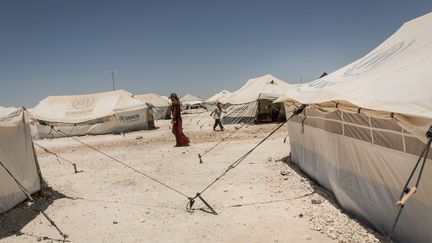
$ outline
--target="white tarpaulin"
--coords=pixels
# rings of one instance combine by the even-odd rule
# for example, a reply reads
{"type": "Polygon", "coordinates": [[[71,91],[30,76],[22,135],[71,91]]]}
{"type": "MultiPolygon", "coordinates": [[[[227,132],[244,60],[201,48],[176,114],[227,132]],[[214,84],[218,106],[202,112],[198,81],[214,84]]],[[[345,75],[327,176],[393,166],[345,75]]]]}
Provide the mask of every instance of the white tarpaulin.
{"type": "MultiPolygon", "coordinates": [[[[26,121],[29,114],[22,108],[6,108],[0,107],[0,161],[24,187],[30,193],[35,193],[41,189],[41,179],[38,170],[37,160],[35,154],[29,125],[26,121]]],[[[0,214],[10,209],[27,198],[26,196],[11,176],[6,171],[1,165],[0,168],[0,214]]]]}
{"type": "MultiPolygon", "coordinates": [[[[84,95],[62,96],[51,96],[44,99],[35,107],[31,111],[34,117],[38,120],[54,125],[69,135],[101,134],[110,133],[115,133],[152,128],[154,127],[154,120],[149,108],[145,103],[137,99],[133,98],[131,94],[123,90],[84,95]]],[[[52,133],[49,127],[38,124],[34,127],[34,137],[39,138],[65,136],[60,133],[52,133]]]]}
{"type": "MultiPolygon", "coordinates": [[[[300,103],[309,104],[307,109],[288,123],[292,158],[307,174],[334,193],[339,203],[347,210],[383,233],[401,242],[429,242],[432,238],[432,191],[430,190],[432,169],[432,153],[429,154],[418,191],[405,206],[395,231],[391,234],[391,228],[398,211],[395,204],[424,146],[425,134],[432,122],[432,86],[429,70],[432,65],[432,13],[406,23],[394,34],[364,57],[324,77],[290,91],[282,98],[287,110],[300,103]]],[[[413,177],[418,177],[418,171],[413,177]]]]}
{"type": "Polygon", "coordinates": [[[206,100],[205,99],[205,103],[209,104],[213,104],[218,102],[224,98],[232,94],[230,91],[224,90],[214,95],[206,100]]]}
{"type": "Polygon", "coordinates": [[[204,100],[198,97],[188,94],[186,95],[180,99],[181,102],[184,106],[188,107],[194,105],[200,104],[204,102],[204,100]]]}
{"type": "Polygon", "coordinates": [[[234,105],[250,103],[259,100],[265,99],[273,101],[280,97],[288,90],[292,89],[292,85],[289,84],[269,74],[263,76],[251,79],[248,80],[244,86],[232,93],[232,94],[221,100],[221,103],[234,105]]]}
{"type": "Polygon", "coordinates": [[[432,14],[427,14],[404,24],[400,29],[381,44],[365,56],[354,62],[322,78],[301,86],[294,90],[288,92],[282,100],[290,99],[306,104],[319,104],[323,107],[329,105],[334,107],[337,102],[341,105],[391,113],[395,113],[395,117],[403,127],[422,138],[430,124],[420,118],[432,119],[432,96],[430,91],[432,87],[430,68],[432,64],[432,14]]]}
{"type": "Polygon", "coordinates": [[[269,74],[248,80],[244,86],[224,98],[220,99],[220,102],[230,106],[227,113],[224,118],[224,123],[252,122],[257,121],[271,121],[276,119],[280,115],[284,116],[283,108],[281,108],[280,104],[272,104],[272,102],[289,90],[295,87],[269,74]]]}
{"type": "Polygon", "coordinates": [[[156,108],[156,111],[153,113],[154,119],[158,120],[159,119],[170,119],[170,103],[166,100],[164,99],[160,96],[154,93],[147,93],[149,94],[134,95],[133,97],[147,104],[150,104],[156,108]]]}

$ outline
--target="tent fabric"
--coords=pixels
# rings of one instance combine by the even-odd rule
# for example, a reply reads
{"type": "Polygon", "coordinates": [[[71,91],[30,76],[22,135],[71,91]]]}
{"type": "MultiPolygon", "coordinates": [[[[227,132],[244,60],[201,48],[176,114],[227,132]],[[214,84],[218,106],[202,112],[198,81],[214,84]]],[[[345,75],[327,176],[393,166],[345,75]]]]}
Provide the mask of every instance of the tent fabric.
{"type": "Polygon", "coordinates": [[[154,93],[147,93],[149,94],[134,95],[133,97],[147,104],[149,104],[153,105],[156,109],[157,110],[153,113],[154,119],[158,120],[159,119],[169,119],[170,117],[170,103],[166,100],[164,99],[160,96],[154,93]]]}
{"type": "MultiPolygon", "coordinates": [[[[95,134],[118,133],[137,130],[148,129],[154,127],[154,119],[147,105],[143,102],[137,99],[133,98],[131,94],[123,90],[91,94],[86,95],[64,96],[51,96],[44,99],[34,108],[31,111],[35,119],[52,125],[71,136],[78,135],[95,134]]],[[[61,133],[53,133],[49,127],[37,123],[33,128],[33,136],[36,138],[41,138],[62,137],[61,133]]]]}
{"type": "MultiPolygon", "coordinates": [[[[324,77],[286,92],[284,96],[275,101],[283,101],[287,111],[301,103],[309,105],[303,113],[288,122],[292,159],[304,171],[322,185],[332,191],[343,208],[386,235],[390,234],[392,225],[398,210],[395,205],[406,181],[418,158],[420,152],[425,145],[425,134],[432,122],[432,85],[430,81],[428,69],[432,64],[432,14],[427,14],[404,24],[400,29],[367,55],[352,63],[324,77]]],[[[426,189],[427,185],[432,185],[431,177],[423,176],[419,189],[406,205],[394,233],[390,236],[396,240],[403,242],[430,242],[432,235],[430,228],[432,221],[432,191],[426,189]]],[[[429,176],[432,172],[432,156],[429,155],[423,174],[429,176]]]]}
{"type": "Polygon", "coordinates": [[[218,102],[224,98],[232,94],[230,91],[224,90],[212,96],[206,100],[205,99],[205,103],[209,104],[213,104],[218,102]]]}
{"type": "Polygon", "coordinates": [[[430,119],[432,119],[432,97],[430,92],[432,85],[429,72],[432,64],[432,12],[402,25],[399,30],[365,56],[342,68],[322,78],[301,86],[294,90],[287,92],[281,100],[288,102],[293,101],[306,104],[312,104],[325,108],[330,106],[334,108],[336,103],[349,107],[355,108],[360,107],[369,110],[383,112],[382,115],[394,113],[395,119],[410,132],[424,139],[423,135],[430,125],[430,119]]]}
{"type": "Polygon", "coordinates": [[[204,100],[198,97],[188,94],[186,95],[180,99],[180,100],[182,104],[183,105],[187,107],[203,103],[204,101],[204,100]]]}
{"type": "Polygon", "coordinates": [[[278,115],[284,116],[285,112],[281,112],[284,108],[279,105],[272,104],[271,103],[286,92],[297,86],[291,85],[269,74],[248,80],[241,88],[234,92],[232,94],[220,99],[221,103],[229,106],[229,110],[223,120],[226,124],[235,123],[257,121],[271,121],[276,119],[278,115]]]}
{"type": "Polygon", "coordinates": [[[42,100],[37,106],[32,109],[33,114],[36,119],[49,122],[69,123],[74,124],[93,121],[116,114],[120,112],[125,112],[138,109],[144,109],[148,108],[146,104],[136,99],[132,98],[131,94],[123,90],[119,90],[117,91],[113,91],[83,95],[63,96],[50,96],[42,100]]]}
{"type": "Polygon", "coordinates": [[[281,96],[287,91],[293,88],[293,86],[269,74],[263,76],[251,79],[248,80],[244,86],[234,92],[230,95],[220,100],[221,103],[226,104],[230,104],[235,105],[244,104],[256,101],[262,99],[275,100],[281,96]]]}
{"type": "MultiPolygon", "coordinates": [[[[398,199],[402,189],[425,144],[414,136],[408,133],[392,119],[375,118],[367,115],[338,111],[323,113],[314,107],[309,107],[304,114],[296,117],[288,122],[288,128],[291,150],[291,159],[307,174],[323,186],[333,192],[337,200],[342,207],[385,235],[389,235],[399,209],[394,205],[398,199]]],[[[432,191],[427,189],[427,185],[432,185],[432,177],[423,175],[418,191],[405,207],[395,231],[391,236],[399,242],[429,242],[432,237],[430,226],[432,222],[432,191]]],[[[432,171],[432,154],[429,154],[423,174],[430,175],[432,171]]]]}
{"type": "MultiPolygon", "coordinates": [[[[2,108],[0,110],[0,160],[4,165],[25,188],[29,193],[35,193],[41,189],[41,180],[34,149],[29,124],[27,119],[28,113],[22,108],[2,108]]],[[[10,175],[6,172],[4,168],[0,166],[0,214],[7,211],[26,199],[26,195],[22,191],[10,175]]]]}

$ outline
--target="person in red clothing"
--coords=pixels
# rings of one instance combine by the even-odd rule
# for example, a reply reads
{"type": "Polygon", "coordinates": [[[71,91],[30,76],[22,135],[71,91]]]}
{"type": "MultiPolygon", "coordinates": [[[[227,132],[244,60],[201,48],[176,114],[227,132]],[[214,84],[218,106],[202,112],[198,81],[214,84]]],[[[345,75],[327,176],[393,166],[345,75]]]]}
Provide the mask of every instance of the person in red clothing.
{"type": "Polygon", "coordinates": [[[173,93],[168,97],[170,98],[172,102],[171,106],[172,124],[172,131],[175,136],[176,140],[176,144],[175,147],[185,146],[189,146],[190,141],[188,137],[183,133],[182,124],[180,101],[177,95],[178,94],[173,93]]]}

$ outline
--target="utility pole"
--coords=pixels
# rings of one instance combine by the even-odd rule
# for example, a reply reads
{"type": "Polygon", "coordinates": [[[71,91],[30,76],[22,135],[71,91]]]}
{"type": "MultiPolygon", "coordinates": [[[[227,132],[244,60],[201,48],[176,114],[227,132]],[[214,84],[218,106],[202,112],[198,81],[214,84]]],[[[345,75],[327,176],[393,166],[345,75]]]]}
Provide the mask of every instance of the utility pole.
{"type": "Polygon", "coordinates": [[[115,71],[109,71],[107,72],[111,73],[112,79],[113,91],[117,90],[116,89],[115,84],[115,73],[118,71],[113,70],[115,71]]]}

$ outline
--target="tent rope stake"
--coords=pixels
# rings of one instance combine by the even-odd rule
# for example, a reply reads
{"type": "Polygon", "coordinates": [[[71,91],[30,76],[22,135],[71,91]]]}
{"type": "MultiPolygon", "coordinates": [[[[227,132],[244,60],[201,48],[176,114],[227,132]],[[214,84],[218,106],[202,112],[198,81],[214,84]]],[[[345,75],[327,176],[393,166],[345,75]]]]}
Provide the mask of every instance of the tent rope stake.
{"type": "Polygon", "coordinates": [[[236,129],[231,133],[227,136],[223,138],[217,143],[209,149],[205,151],[202,155],[200,154],[198,154],[200,164],[201,163],[203,163],[202,158],[203,157],[219,145],[234,134],[246,125],[246,123],[243,123],[240,127],[236,129]]]}
{"type": "Polygon", "coordinates": [[[115,162],[120,164],[140,174],[174,192],[183,196],[187,198],[189,198],[186,194],[172,187],[161,181],[160,181],[153,177],[131,166],[126,163],[119,160],[98,149],[97,148],[78,139],[64,132],[59,129],[57,129],[52,125],[41,123],[43,125],[49,126],[55,131],[82,144],[83,145],[99,153],[115,162]]]}
{"type": "Polygon", "coordinates": [[[74,163],[55,153],[49,150],[45,147],[41,145],[34,142],[33,142],[36,146],[42,149],[46,152],[55,156],[60,165],[61,164],[59,158],[65,161],[73,166],[75,175],[76,174],[78,173],[85,172],[82,170],[77,170],[77,166],[76,163],[74,163]]]}
{"type": "Polygon", "coordinates": [[[195,199],[199,198],[206,206],[210,209],[211,213],[217,215],[217,214],[213,208],[203,199],[201,195],[223,177],[231,170],[235,168],[241,163],[243,162],[245,158],[249,155],[258,147],[277,131],[282,127],[293,117],[299,114],[305,109],[306,105],[302,104],[295,110],[294,110],[292,115],[284,122],[279,125],[274,129],[264,138],[250,150],[243,155],[238,159],[228,166],[224,172],[219,176],[215,179],[207,186],[202,190],[201,191],[196,193],[196,196],[192,198],[188,198],[188,202],[186,207],[188,211],[193,211],[193,206],[195,199]]]}
{"type": "Polygon", "coordinates": [[[425,136],[429,139],[428,140],[414,167],[408,179],[403,188],[402,192],[396,205],[399,209],[398,213],[393,224],[391,233],[393,233],[395,229],[401,215],[403,209],[405,205],[408,201],[415,193],[418,189],[419,184],[422,176],[425,164],[428,157],[428,155],[432,141],[432,125],[427,132],[425,136]],[[409,188],[408,186],[413,178],[416,171],[420,163],[421,161],[421,166],[418,175],[415,185],[415,186],[409,188]]]}

